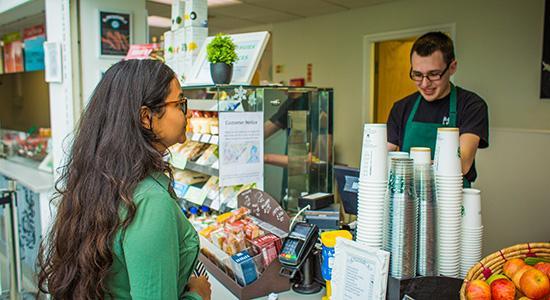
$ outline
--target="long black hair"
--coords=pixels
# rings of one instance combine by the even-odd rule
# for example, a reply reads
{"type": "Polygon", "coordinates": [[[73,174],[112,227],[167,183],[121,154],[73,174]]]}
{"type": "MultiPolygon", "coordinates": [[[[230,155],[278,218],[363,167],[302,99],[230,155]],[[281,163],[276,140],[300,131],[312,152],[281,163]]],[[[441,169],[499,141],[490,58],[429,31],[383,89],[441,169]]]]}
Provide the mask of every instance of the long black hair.
{"type": "Polygon", "coordinates": [[[113,244],[116,233],[130,224],[136,212],[136,207],[132,200],[132,194],[138,183],[151,173],[157,171],[172,173],[167,164],[163,160],[163,155],[153,146],[159,141],[151,129],[143,126],[140,115],[141,108],[145,106],[154,114],[163,115],[164,109],[162,105],[170,92],[170,83],[176,78],[174,72],[162,62],[151,60],[129,60],[120,62],[109,68],[97,86],[86,109],[81,118],[67,162],[56,185],[57,194],[53,200],[57,206],[57,214],[47,239],[42,242],[38,261],[39,267],[39,286],[41,291],[52,295],[53,299],[103,299],[108,292],[107,278],[114,258],[113,244]],[[120,218],[119,209],[125,210],[125,219],[120,218]]]}

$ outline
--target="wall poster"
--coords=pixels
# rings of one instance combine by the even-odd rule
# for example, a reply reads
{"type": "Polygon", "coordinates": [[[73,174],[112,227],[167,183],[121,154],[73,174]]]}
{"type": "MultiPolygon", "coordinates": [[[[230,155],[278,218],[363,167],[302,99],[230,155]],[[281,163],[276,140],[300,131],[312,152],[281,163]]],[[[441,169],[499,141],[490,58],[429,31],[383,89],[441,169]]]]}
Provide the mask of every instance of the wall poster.
{"type": "Polygon", "coordinates": [[[131,14],[127,13],[109,12],[99,11],[100,23],[100,34],[101,38],[100,47],[100,56],[126,56],[129,49],[129,45],[131,44],[131,14]]]}

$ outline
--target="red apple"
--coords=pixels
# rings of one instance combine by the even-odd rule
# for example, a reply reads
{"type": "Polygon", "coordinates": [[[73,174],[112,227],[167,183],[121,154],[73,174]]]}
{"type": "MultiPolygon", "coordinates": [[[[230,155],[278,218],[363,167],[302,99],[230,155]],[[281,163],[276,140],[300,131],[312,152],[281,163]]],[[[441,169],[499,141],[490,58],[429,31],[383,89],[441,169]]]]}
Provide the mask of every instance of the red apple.
{"type": "Polygon", "coordinates": [[[490,287],[485,281],[481,280],[473,280],[467,284],[466,291],[466,299],[471,300],[491,300],[491,289],[490,287]]]}
{"type": "Polygon", "coordinates": [[[544,273],[549,277],[550,277],[550,263],[546,262],[540,262],[536,264],[535,263],[534,267],[544,273]]]}
{"type": "Polygon", "coordinates": [[[518,258],[507,260],[503,266],[503,273],[511,279],[513,276],[515,272],[516,272],[522,267],[526,265],[524,261],[523,260],[518,258]]]}
{"type": "Polygon", "coordinates": [[[516,289],[514,283],[508,279],[504,279],[503,278],[493,281],[490,286],[491,290],[492,300],[513,300],[515,299],[516,289]]]}
{"type": "Polygon", "coordinates": [[[519,270],[515,272],[512,278],[512,280],[515,285],[519,290],[520,288],[520,280],[522,276],[526,271],[534,269],[534,267],[527,265],[522,266],[519,270]]]}
{"type": "Polygon", "coordinates": [[[537,299],[547,296],[550,292],[550,280],[546,274],[536,269],[532,269],[525,272],[521,278],[520,283],[520,289],[527,297],[537,299]]]}

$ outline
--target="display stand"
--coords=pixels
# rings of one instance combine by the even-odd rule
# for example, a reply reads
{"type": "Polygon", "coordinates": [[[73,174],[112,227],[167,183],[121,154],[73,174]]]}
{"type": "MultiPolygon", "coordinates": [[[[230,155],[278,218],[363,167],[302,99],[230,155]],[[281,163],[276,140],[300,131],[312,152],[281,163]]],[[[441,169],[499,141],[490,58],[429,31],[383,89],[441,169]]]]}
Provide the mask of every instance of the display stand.
{"type": "MultiPolygon", "coordinates": [[[[274,260],[264,271],[256,281],[246,286],[241,286],[227,273],[202,253],[200,253],[199,259],[204,265],[210,274],[216,278],[221,283],[239,299],[250,299],[265,296],[272,292],[282,292],[290,289],[290,282],[288,278],[279,275],[281,265],[278,260],[274,260]]],[[[247,207],[250,211],[250,215],[258,221],[258,225],[263,229],[283,238],[287,235],[290,222],[290,218],[274,198],[262,191],[255,189],[250,189],[243,192],[238,195],[238,207],[247,207]]]]}
{"type": "Polygon", "coordinates": [[[418,277],[409,279],[401,280],[389,276],[388,281],[387,295],[386,299],[389,300],[416,299],[447,299],[451,300],[455,299],[459,300],[459,293],[463,280],[454,278],[439,276],[434,276],[418,277]]]}

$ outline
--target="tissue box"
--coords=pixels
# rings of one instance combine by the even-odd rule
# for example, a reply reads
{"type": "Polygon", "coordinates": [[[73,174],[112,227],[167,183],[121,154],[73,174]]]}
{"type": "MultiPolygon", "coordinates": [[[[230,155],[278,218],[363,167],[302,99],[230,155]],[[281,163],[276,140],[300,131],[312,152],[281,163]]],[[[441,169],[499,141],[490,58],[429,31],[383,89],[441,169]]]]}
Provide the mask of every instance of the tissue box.
{"type": "Polygon", "coordinates": [[[173,33],[172,31],[168,31],[163,34],[164,38],[164,57],[166,61],[172,60],[174,58],[175,50],[174,44],[173,33]]]}
{"type": "Polygon", "coordinates": [[[181,28],[184,26],[185,6],[185,1],[183,0],[172,0],[171,13],[171,30],[178,30],[176,29],[181,28]]]}
{"type": "Polygon", "coordinates": [[[180,28],[172,32],[172,45],[174,49],[174,57],[178,56],[181,54],[185,54],[186,50],[186,33],[185,28],[180,28]]]}
{"type": "Polygon", "coordinates": [[[201,48],[208,36],[208,28],[196,27],[186,27],[184,35],[185,35],[185,48],[187,55],[191,55],[193,60],[194,61],[198,55],[201,48]]]}
{"type": "Polygon", "coordinates": [[[184,27],[203,27],[208,28],[208,18],[207,14],[208,10],[208,5],[207,0],[187,0],[185,4],[185,14],[184,27]]]}

